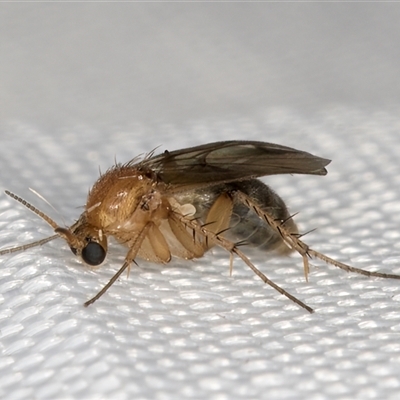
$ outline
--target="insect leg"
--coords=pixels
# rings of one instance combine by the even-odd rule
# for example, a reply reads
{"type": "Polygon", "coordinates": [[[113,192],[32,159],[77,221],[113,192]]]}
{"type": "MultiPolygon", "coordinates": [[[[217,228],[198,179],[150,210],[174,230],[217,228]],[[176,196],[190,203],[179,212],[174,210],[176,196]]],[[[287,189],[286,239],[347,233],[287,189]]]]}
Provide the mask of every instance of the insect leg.
{"type": "Polygon", "coordinates": [[[214,202],[207,214],[205,223],[208,227],[209,230],[215,233],[221,232],[229,228],[231,218],[233,209],[233,202],[231,196],[227,193],[222,193],[214,202]]]}
{"type": "Polygon", "coordinates": [[[230,194],[238,201],[241,202],[251,209],[263,220],[277,231],[281,235],[282,239],[288,247],[298,252],[303,257],[304,273],[307,280],[309,269],[309,258],[314,257],[326,262],[327,263],[342,269],[348,272],[358,273],[370,277],[378,277],[385,278],[400,279],[400,275],[369,271],[353,267],[333,259],[319,252],[312,249],[300,239],[298,233],[294,234],[288,231],[285,226],[285,221],[276,220],[270,215],[264,211],[248,196],[244,193],[239,191],[235,191],[230,194]]]}
{"type": "Polygon", "coordinates": [[[124,262],[121,268],[114,275],[106,285],[91,299],[84,303],[84,306],[87,307],[92,304],[97,300],[110,288],[126,269],[130,267],[131,263],[135,261],[134,260],[144,239],[148,233],[152,223],[147,223],[136,238],[133,244],[129,250],[124,262]]]}
{"type": "Polygon", "coordinates": [[[200,225],[196,221],[185,216],[181,216],[181,222],[192,229],[195,233],[205,237],[208,241],[223,248],[232,254],[236,254],[249,266],[251,270],[265,282],[280,293],[311,313],[313,314],[314,310],[279,286],[272,281],[252,264],[245,254],[239,250],[238,246],[233,242],[226,239],[220,234],[212,231],[212,224],[200,225]]]}

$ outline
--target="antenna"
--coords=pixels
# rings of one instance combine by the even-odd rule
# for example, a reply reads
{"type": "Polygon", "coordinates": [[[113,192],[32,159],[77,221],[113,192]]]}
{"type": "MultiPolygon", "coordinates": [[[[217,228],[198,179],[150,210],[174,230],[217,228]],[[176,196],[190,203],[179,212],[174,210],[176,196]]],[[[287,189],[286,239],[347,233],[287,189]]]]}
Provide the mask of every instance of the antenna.
{"type": "MultiPolygon", "coordinates": [[[[11,192],[6,189],[5,193],[12,198],[24,206],[37,215],[49,224],[54,230],[59,227],[56,222],[44,213],[38,209],[22,198],[11,192]]],[[[30,243],[23,245],[21,245],[0,250],[0,256],[3,255],[26,250],[33,247],[40,246],[57,238],[60,237],[58,234],[56,234],[49,237],[30,243]]]]}

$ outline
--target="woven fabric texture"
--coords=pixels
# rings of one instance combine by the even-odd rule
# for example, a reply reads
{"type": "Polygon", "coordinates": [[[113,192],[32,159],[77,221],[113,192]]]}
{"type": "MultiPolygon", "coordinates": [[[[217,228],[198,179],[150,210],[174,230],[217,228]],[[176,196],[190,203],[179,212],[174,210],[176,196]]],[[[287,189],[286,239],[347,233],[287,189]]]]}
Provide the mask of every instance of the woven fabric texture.
{"type": "MultiPolygon", "coordinates": [[[[94,305],[84,309],[83,303],[96,293],[118,269],[126,253],[125,248],[112,242],[106,263],[99,270],[89,270],[76,259],[62,240],[56,240],[44,246],[0,257],[0,398],[5,399],[190,399],[397,399],[400,389],[400,281],[350,274],[312,259],[309,281],[305,281],[300,256],[275,257],[244,247],[244,251],[267,276],[316,310],[310,314],[265,285],[239,259],[235,259],[232,278],[229,273],[229,254],[217,249],[194,261],[174,259],[167,266],[138,261],[139,266],[133,266],[128,277],[124,276],[94,305]]],[[[265,179],[285,200],[303,232],[317,228],[303,239],[315,249],[355,267],[400,274],[400,167],[398,161],[400,146],[400,118],[388,113],[371,114],[358,110],[330,109],[311,119],[283,109],[270,109],[258,120],[195,123],[186,127],[161,126],[154,132],[139,126],[128,132],[99,132],[81,128],[55,134],[16,124],[2,129],[0,155],[1,187],[17,193],[50,215],[61,225],[69,225],[80,215],[88,190],[98,177],[98,168],[104,171],[116,161],[124,162],[155,147],[172,150],[213,141],[243,138],[273,142],[301,149],[332,160],[326,176],[282,176],[265,179]],[[34,188],[57,209],[57,213],[27,189],[34,188]]],[[[24,243],[51,235],[53,231],[44,222],[5,195],[0,196],[0,248],[24,243]]]]}

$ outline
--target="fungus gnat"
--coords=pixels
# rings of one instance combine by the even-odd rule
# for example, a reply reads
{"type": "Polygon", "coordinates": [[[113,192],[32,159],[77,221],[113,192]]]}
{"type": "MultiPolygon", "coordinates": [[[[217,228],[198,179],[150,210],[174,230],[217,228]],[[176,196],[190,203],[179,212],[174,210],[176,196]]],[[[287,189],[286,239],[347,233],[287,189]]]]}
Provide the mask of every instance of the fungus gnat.
{"type": "Polygon", "coordinates": [[[99,266],[105,259],[107,252],[107,237],[111,236],[128,248],[123,265],[98,294],[84,304],[88,306],[100,298],[137,257],[159,263],[168,263],[173,256],[188,259],[199,258],[212,247],[219,246],[230,252],[232,268],[233,254],[242,259],[254,273],[280,293],[312,313],[313,309],[273,282],[257,268],[241,250],[240,245],[247,243],[256,245],[266,251],[274,250],[284,255],[296,250],[302,256],[306,279],[309,271],[309,258],[314,257],[347,271],[359,273],[367,276],[400,279],[399,275],[371,272],[346,265],[310,248],[301,238],[295,223],[282,199],[271,189],[256,178],[276,174],[302,174],[327,175],[325,167],[331,161],[305,152],[274,144],[251,141],[225,141],[164,153],[154,156],[153,151],[140,161],[136,158],[125,164],[117,164],[100,177],[89,192],[84,212],[70,228],[61,227],[49,217],[15,194],[5,191],[8,195],[25,206],[47,222],[54,229],[55,235],[29,244],[1,250],[0,255],[21,251],[43,244],[60,237],[66,241],[73,253],[90,266],[99,266]]]}

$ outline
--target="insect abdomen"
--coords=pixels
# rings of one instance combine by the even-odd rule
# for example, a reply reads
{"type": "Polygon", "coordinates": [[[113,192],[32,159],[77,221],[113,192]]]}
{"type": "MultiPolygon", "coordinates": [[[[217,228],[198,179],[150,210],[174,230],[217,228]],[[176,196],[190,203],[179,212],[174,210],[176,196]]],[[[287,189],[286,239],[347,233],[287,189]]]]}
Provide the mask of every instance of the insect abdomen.
{"type": "MultiPolygon", "coordinates": [[[[219,196],[223,193],[232,193],[235,191],[241,191],[250,197],[253,201],[259,205],[261,209],[278,220],[285,221],[285,226],[291,233],[298,233],[297,227],[290,215],[284,202],[274,191],[258,179],[253,179],[244,181],[218,185],[204,189],[195,191],[176,197],[181,204],[190,203],[194,205],[196,209],[196,213],[194,217],[204,223],[209,210],[219,196]]],[[[243,241],[249,244],[260,248],[267,251],[276,250],[282,253],[288,253],[291,251],[284,243],[278,232],[272,228],[255,213],[252,209],[241,203],[240,204],[234,203],[232,215],[229,230],[223,233],[226,238],[235,242],[239,242],[243,241]]]]}

